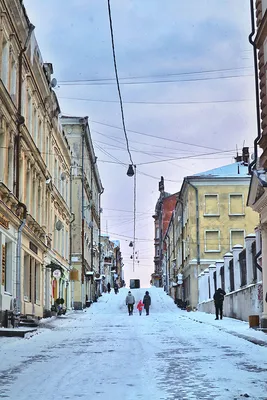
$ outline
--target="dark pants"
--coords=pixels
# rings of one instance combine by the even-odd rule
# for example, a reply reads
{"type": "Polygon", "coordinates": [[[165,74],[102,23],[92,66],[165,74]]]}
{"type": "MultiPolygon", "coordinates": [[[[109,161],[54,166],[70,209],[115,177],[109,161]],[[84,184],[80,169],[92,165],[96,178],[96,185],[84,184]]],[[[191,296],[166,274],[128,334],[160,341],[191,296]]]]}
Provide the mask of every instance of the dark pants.
{"type": "Polygon", "coordinates": [[[149,315],[149,306],[147,307],[145,307],[146,313],[146,315],[149,315]]]}
{"type": "Polygon", "coordinates": [[[128,309],[129,315],[133,314],[133,304],[128,304],[128,309]]]}
{"type": "Polygon", "coordinates": [[[220,319],[224,318],[223,317],[223,304],[215,304],[216,315],[216,319],[219,319],[219,315],[220,315],[220,319]]]}

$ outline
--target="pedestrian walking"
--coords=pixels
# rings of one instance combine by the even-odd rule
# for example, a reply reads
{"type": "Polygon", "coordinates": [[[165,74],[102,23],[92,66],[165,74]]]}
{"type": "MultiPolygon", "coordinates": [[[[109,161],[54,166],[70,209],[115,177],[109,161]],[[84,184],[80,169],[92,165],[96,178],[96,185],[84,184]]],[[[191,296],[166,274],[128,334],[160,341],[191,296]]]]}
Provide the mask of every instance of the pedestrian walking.
{"type": "Polygon", "coordinates": [[[140,300],[137,305],[137,309],[139,310],[139,314],[141,317],[142,313],[142,312],[144,305],[142,301],[143,300],[140,300]]]}
{"type": "Polygon", "coordinates": [[[135,303],[135,299],[131,292],[132,291],[129,291],[127,296],[126,299],[126,304],[128,308],[129,316],[132,315],[133,315],[133,307],[135,303]]]}
{"type": "Polygon", "coordinates": [[[218,320],[220,314],[220,319],[224,318],[223,317],[223,305],[224,297],[226,294],[224,290],[220,288],[218,288],[215,292],[213,297],[214,301],[215,308],[216,314],[216,318],[214,319],[218,320]]]}
{"type": "Polygon", "coordinates": [[[115,282],[114,285],[114,290],[115,294],[117,294],[119,290],[119,288],[117,282],[115,282]]]}
{"type": "Polygon", "coordinates": [[[143,300],[144,307],[146,311],[146,316],[150,315],[149,314],[149,308],[151,304],[151,298],[148,291],[146,291],[143,300]]]}
{"type": "Polygon", "coordinates": [[[111,286],[109,282],[108,281],[107,288],[108,293],[110,293],[111,289],[111,286]]]}

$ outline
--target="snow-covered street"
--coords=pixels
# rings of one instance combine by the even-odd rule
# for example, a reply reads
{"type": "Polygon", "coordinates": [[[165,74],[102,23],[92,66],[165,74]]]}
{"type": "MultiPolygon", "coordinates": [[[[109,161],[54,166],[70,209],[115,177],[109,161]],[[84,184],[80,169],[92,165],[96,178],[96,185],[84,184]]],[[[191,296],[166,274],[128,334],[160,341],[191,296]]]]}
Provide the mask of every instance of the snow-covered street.
{"type": "MultiPolygon", "coordinates": [[[[27,339],[7,338],[0,338],[0,398],[24,400],[65,399],[100,399],[145,400],[208,399],[241,399],[245,396],[255,400],[267,399],[267,347],[254,344],[228,332],[239,326],[244,335],[249,330],[247,324],[225,318],[221,321],[214,321],[214,316],[193,312],[189,313],[179,310],[162,289],[150,288],[152,302],[151,311],[148,317],[144,314],[140,317],[136,309],[133,316],[128,316],[125,300],[128,290],[123,288],[117,296],[113,293],[103,295],[98,302],[85,312],[70,313],[64,317],[49,321],[33,336],[27,339]]],[[[133,290],[136,302],[144,297],[145,289],[133,290]]],[[[267,342],[267,337],[263,333],[255,332],[261,338],[267,342]]]]}

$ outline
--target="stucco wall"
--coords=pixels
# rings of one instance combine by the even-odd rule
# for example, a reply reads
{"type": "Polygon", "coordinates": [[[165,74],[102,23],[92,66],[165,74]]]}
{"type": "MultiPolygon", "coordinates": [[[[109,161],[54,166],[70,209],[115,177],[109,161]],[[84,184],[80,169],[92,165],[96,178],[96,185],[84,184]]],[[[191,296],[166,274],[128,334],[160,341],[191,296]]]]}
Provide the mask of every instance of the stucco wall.
{"type": "MultiPolygon", "coordinates": [[[[239,319],[244,321],[248,321],[250,315],[259,315],[263,312],[262,291],[262,284],[254,284],[242,289],[235,292],[229,293],[225,296],[224,305],[224,316],[239,319]]],[[[211,299],[210,301],[202,303],[198,305],[198,310],[208,313],[215,313],[214,303],[211,299]]]]}

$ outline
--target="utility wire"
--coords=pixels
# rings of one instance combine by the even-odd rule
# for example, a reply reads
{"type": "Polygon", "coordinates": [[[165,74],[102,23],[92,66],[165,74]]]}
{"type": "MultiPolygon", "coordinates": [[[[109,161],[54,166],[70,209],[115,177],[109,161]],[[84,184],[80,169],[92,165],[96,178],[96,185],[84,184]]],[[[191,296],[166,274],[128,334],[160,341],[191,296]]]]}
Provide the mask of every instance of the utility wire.
{"type": "MultiPolygon", "coordinates": [[[[192,146],[200,148],[203,148],[211,150],[218,150],[220,149],[212,147],[200,145],[192,143],[185,142],[173,139],[165,138],[150,134],[146,133],[144,133],[132,130],[127,130],[130,132],[138,134],[145,136],[151,137],[155,138],[169,141],[174,142],[181,144],[192,146]]],[[[121,128],[114,126],[102,123],[99,123],[99,124],[108,126],[116,128],[121,129],[121,128]]],[[[102,135],[104,134],[98,132],[98,131],[93,130],[93,131],[102,135]]],[[[97,123],[96,121],[90,120],[90,122],[97,123]]]]}
{"type": "MultiPolygon", "coordinates": [[[[245,66],[243,67],[237,67],[220,69],[202,70],[194,71],[190,72],[190,71],[171,73],[157,74],[147,75],[123,77],[120,77],[120,80],[125,80],[130,79],[128,80],[137,79],[142,79],[159,77],[170,76],[178,76],[187,75],[202,74],[209,73],[222,72],[226,72],[240,70],[253,68],[253,66],[245,66]]],[[[112,81],[115,79],[113,78],[93,78],[89,79],[83,79],[63,80],[59,81],[59,84],[68,83],[91,82],[112,81]]]]}
{"type": "Polygon", "coordinates": [[[112,19],[111,11],[110,0],[107,0],[108,6],[109,23],[110,29],[111,39],[112,49],[114,68],[115,72],[116,82],[119,98],[121,113],[122,124],[126,142],[127,149],[132,166],[133,162],[130,150],[129,149],[129,144],[126,130],[124,113],[121,93],[119,80],[117,66],[115,48],[114,37],[112,19]]]}
{"type": "MultiPolygon", "coordinates": [[[[181,105],[210,104],[214,104],[219,103],[217,104],[237,103],[241,103],[251,101],[255,101],[252,99],[232,99],[227,100],[222,100],[200,101],[187,101],[173,102],[169,101],[169,102],[141,101],[124,101],[124,104],[133,104],[154,105],[181,105]]],[[[72,97],[58,96],[59,99],[71,100],[84,101],[92,102],[107,103],[117,103],[120,101],[114,100],[90,99],[88,98],[80,98],[72,97]]]]}
{"type": "MultiPolygon", "coordinates": [[[[240,75],[235,74],[237,75],[232,75],[216,77],[196,78],[180,79],[172,80],[174,79],[164,80],[160,80],[142,81],[126,82],[122,82],[119,84],[124,85],[133,85],[154,84],[170,83],[191,82],[202,81],[217,80],[226,79],[239,78],[255,76],[252,74],[238,74],[240,75]]],[[[103,82],[99,82],[69,83],[63,83],[60,85],[65,86],[99,86],[108,85],[108,86],[116,84],[116,82],[107,82],[101,81],[103,82]]]]}

